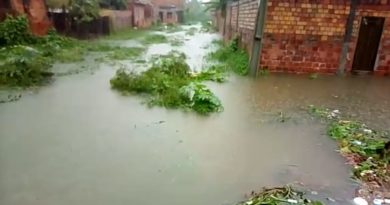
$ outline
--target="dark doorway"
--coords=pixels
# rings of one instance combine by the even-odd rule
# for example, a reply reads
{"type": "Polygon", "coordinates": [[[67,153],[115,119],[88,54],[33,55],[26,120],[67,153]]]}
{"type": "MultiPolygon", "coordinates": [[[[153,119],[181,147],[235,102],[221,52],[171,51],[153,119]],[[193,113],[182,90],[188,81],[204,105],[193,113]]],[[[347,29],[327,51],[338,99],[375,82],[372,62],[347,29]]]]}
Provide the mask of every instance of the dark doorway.
{"type": "Polygon", "coordinates": [[[161,22],[164,22],[164,18],[162,17],[164,17],[163,12],[160,11],[159,14],[159,18],[161,22]]]}
{"type": "Polygon", "coordinates": [[[354,57],[352,68],[355,71],[373,71],[375,64],[378,50],[383,29],[385,18],[377,17],[363,17],[361,21],[360,30],[354,57]]]}
{"type": "Polygon", "coordinates": [[[178,21],[180,23],[184,23],[184,15],[183,11],[177,11],[178,21]]]}
{"type": "Polygon", "coordinates": [[[10,0],[4,0],[0,2],[0,9],[9,9],[10,7],[10,0]]]}

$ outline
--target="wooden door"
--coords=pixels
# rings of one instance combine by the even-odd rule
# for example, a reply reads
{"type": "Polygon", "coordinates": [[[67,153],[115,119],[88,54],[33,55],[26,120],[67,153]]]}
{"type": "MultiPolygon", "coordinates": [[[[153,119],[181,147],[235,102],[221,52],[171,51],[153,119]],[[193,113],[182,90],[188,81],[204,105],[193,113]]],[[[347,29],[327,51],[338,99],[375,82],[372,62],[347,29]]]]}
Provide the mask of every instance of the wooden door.
{"type": "Polygon", "coordinates": [[[363,17],[361,21],[360,29],[353,63],[352,69],[358,71],[373,71],[374,69],[381,37],[383,29],[384,21],[386,19],[379,17],[363,17]]]}

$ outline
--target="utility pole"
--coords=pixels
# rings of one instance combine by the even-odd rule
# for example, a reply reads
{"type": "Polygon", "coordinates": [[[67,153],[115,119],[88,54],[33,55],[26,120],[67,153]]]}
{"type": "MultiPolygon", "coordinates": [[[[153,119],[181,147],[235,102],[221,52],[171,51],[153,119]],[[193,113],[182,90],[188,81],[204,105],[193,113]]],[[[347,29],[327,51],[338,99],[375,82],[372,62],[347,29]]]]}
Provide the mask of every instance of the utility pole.
{"type": "Polygon", "coordinates": [[[251,55],[250,62],[250,75],[253,76],[257,76],[257,73],[261,57],[262,42],[263,38],[265,23],[268,0],[260,0],[259,2],[259,6],[256,19],[256,24],[251,55]]]}
{"type": "Polygon", "coordinates": [[[346,67],[348,51],[350,41],[352,36],[353,25],[355,18],[356,14],[356,10],[358,3],[359,5],[359,0],[351,0],[350,8],[350,12],[348,17],[347,22],[345,33],[343,41],[343,45],[342,50],[340,57],[339,67],[337,71],[337,74],[340,75],[344,75],[346,67]]]}

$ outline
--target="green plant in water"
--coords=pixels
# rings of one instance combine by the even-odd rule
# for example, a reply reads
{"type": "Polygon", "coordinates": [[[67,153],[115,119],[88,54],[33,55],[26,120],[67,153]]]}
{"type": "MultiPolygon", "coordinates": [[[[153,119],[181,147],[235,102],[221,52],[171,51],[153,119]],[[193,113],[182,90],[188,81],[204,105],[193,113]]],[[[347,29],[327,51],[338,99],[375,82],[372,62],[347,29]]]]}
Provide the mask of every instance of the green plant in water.
{"type": "Polygon", "coordinates": [[[4,62],[0,62],[0,85],[13,86],[20,86],[24,87],[29,86],[42,84],[46,80],[52,75],[48,70],[51,66],[49,62],[45,59],[39,51],[33,48],[25,46],[14,46],[14,47],[7,49],[7,56],[4,62]]]}
{"type": "Polygon", "coordinates": [[[309,75],[309,78],[315,80],[313,79],[317,79],[319,76],[319,74],[318,73],[313,73],[309,75]]]}
{"type": "Polygon", "coordinates": [[[283,187],[265,188],[260,192],[258,193],[252,192],[250,198],[238,204],[239,205],[277,205],[288,204],[309,205],[322,205],[322,203],[318,201],[313,201],[309,199],[304,197],[304,193],[299,191],[293,190],[290,186],[287,186],[283,187]]]}
{"type": "Polygon", "coordinates": [[[185,34],[189,36],[191,36],[195,35],[195,33],[199,30],[195,27],[192,27],[188,29],[185,34]]]}
{"type": "Polygon", "coordinates": [[[166,36],[165,35],[157,34],[151,34],[147,35],[143,40],[142,39],[143,43],[148,44],[153,44],[164,43],[168,42],[168,40],[166,36]]]}
{"type": "Polygon", "coordinates": [[[139,47],[119,47],[117,48],[107,55],[107,58],[111,60],[120,60],[133,59],[142,55],[145,50],[145,48],[139,47]]]}
{"type": "Polygon", "coordinates": [[[179,38],[173,38],[169,41],[172,47],[173,45],[175,47],[184,45],[184,40],[179,38]]]}
{"type": "Polygon", "coordinates": [[[128,72],[123,69],[118,70],[116,76],[110,81],[112,88],[116,89],[124,93],[148,94],[147,103],[152,106],[155,105],[171,108],[176,108],[189,109],[201,114],[208,114],[212,112],[217,112],[222,110],[222,105],[216,96],[208,89],[204,85],[193,82],[197,80],[190,74],[190,68],[186,62],[183,54],[176,52],[171,52],[170,54],[156,58],[153,63],[152,67],[148,70],[139,74],[128,72]]]}
{"type": "MultiPolygon", "coordinates": [[[[222,46],[216,51],[209,54],[209,58],[213,60],[216,60],[224,64],[231,70],[236,73],[240,75],[248,75],[249,57],[246,52],[238,47],[238,39],[236,39],[232,41],[226,46],[222,46]]],[[[217,41],[214,41],[213,44],[218,44],[221,42],[217,41]]]]}
{"type": "Polygon", "coordinates": [[[388,147],[385,145],[389,143],[390,137],[387,133],[381,133],[374,130],[370,129],[365,125],[359,122],[346,120],[340,120],[337,118],[328,118],[333,114],[327,109],[311,107],[310,108],[310,113],[312,113],[318,117],[325,118],[329,123],[327,131],[329,136],[333,139],[337,140],[340,148],[340,152],[349,159],[350,163],[354,165],[353,172],[355,177],[367,182],[375,181],[381,184],[386,183],[390,183],[390,176],[386,173],[389,168],[389,159],[387,155],[389,152],[388,147]]]}

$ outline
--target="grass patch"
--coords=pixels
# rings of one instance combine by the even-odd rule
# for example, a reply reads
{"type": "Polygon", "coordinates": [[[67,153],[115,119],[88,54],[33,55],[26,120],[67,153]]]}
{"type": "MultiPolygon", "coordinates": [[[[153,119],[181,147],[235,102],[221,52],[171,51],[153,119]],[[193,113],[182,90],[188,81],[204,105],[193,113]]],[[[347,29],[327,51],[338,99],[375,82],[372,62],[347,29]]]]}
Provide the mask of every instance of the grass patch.
{"type": "Polygon", "coordinates": [[[153,44],[164,43],[168,42],[168,40],[166,36],[165,35],[157,34],[150,34],[146,36],[142,41],[143,43],[148,44],[153,44]]]}
{"type": "Polygon", "coordinates": [[[237,204],[240,205],[259,205],[263,204],[270,205],[295,204],[304,205],[322,205],[322,203],[318,201],[312,201],[304,197],[305,193],[303,192],[297,191],[288,186],[283,187],[267,188],[263,189],[261,192],[255,193],[257,192],[252,192],[249,199],[240,203],[237,204]]]}
{"type": "Polygon", "coordinates": [[[184,40],[176,37],[172,37],[169,41],[171,45],[171,46],[176,47],[184,45],[184,40]]]}
{"type": "MultiPolygon", "coordinates": [[[[238,41],[239,40],[235,39],[225,46],[221,46],[218,50],[209,54],[209,59],[215,60],[221,63],[226,65],[229,69],[237,74],[242,75],[247,75],[248,73],[248,69],[249,57],[247,53],[243,50],[238,47],[238,41]]],[[[218,45],[222,45],[224,44],[220,41],[214,41],[211,43],[218,45]]]]}
{"type": "Polygon", "coordinates": [[[118,47],[106,56],[108,59],[113,60],[122,60],[133,59],[140,56],[144,53],[145,49],[146,48],[138,47],[118,47]]]}
{"type": "Polygon", "coordinates": [[[186,32],[185,34],[189,36],[191,36],[195,35],[195,33],[199,30],[195,27],[190,27],[186,32]]]}
{"type": "Polygon", "coordinates": [[[196,79],[200,81],[211,81],[215,82],[222,83],[227,81],[227,71],[226,66],[222,65],[223,64],[219,64],[217,65],[213,65],[210,67],[206,69],[205,69],[200,73],[195,76],[196,79]]]}
{"type": "Polygon", "coordinates": [[[0,64],[0,85],[11,86],[19,86],[24,87],[43,84],[47,80],[53,75],[48,71],[51,65],[49,61],[44,57],[40,51],[34,48],[26,46],[14,46],[6,49],[1,49],[1,58],[4,60],[0,64]]]}
{"type": "Polygon", "coordinates": [[[353,171],[354,177],[364,182],[376,183],[380,186],[390,183],[390,176],[387,171],[390,169],[389,163],[390,157],[390,138],[389,133],[379,132],[369,128],[363,123],[351,120],[340,119],[339,112],[337,111],[330,111],[327,109],[310,106],[309,112],[328,121],[327,134],[333,139],[337,141],[342,155],[347,158],[349,164],[353,165],[353,171]]]}
{"type": "Polygon", "coordinates": [[[139,74],[128,72],[123,69],[118,70],[115,77],[110,80],[111,87],[124,93],[143,94],[146,98],[147,103],[151,106],[160,106],[168,108],[180,108],[186,110],[192,110],[200,114],[206,115],[210,113],[222,111],[223,107],[220,101],[206,86],[202,84],[194,77],[190,73],[190,69],[188,65],[185,61],[185,55],[176,52],[172,52],[169,54],[161,57],[153,63],[152,67],[148,70],[139,74]]]}
{"type": "Polygon", "coordinates": [[[114,33],[108,36],[104,37],[104,39],[113,40],[124,40],[137,39],[142,37],[148,34],[150,31],[143,29],[135,29],[131,28],[129,29],[125,29],[114,33]]]}

